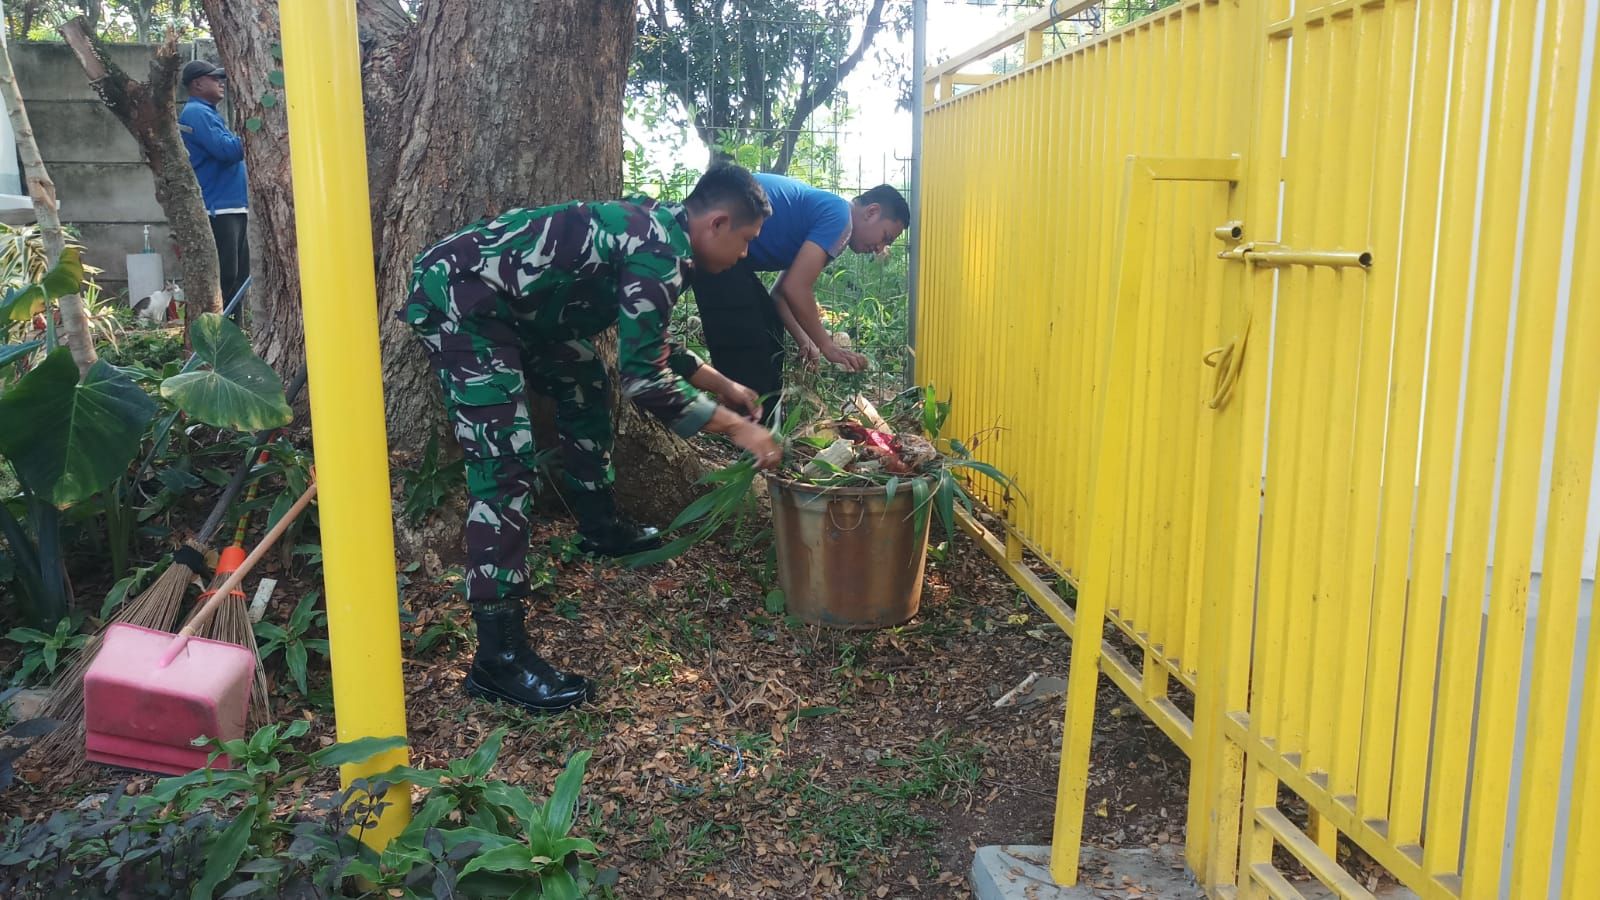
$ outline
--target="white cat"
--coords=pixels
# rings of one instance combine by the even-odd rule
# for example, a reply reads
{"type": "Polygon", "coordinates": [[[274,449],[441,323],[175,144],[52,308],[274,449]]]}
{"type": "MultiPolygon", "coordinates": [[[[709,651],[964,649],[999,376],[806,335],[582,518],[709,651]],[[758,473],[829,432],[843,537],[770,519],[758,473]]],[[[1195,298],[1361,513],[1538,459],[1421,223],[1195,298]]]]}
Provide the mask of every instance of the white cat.
{"type": "Polygon", "coordinates": [[[175,303],[181,307],[184,301],[184,293],[178,284],[169,281],[165,289],[153,292],[149,297],[135,303],[134,310],[138,318],[156,324],[164,323],[168,316],[168,309],[175,303]]]}

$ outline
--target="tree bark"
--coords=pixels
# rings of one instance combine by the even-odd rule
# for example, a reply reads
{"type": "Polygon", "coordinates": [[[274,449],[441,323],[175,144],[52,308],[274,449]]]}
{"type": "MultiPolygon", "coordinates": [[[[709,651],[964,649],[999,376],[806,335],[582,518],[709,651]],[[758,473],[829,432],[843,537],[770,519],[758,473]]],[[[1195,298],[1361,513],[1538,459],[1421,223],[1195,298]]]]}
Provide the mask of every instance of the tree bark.
{"type": "MultiPolygon", "coordinates": [[[[391,447],[418,448],[443,423],[436,380],[409,329],[395,315],[404,302],[413,256],[433,241],[471,221],[508,209],[578,198],[612,198],[621,191],[622,97],[634,28],[632,0],[541,0],[516,4],[490,0],[426,0],[413,21],[391,0],[361,0],[364,100],[386,400],[391,447]]],[[[241,116],[260,118],[260,128],[245,132],[252,212],[261,245],[251,257],[262,300],[252,324],[258,352],[281,372],[298,368],[303,353],[286,126],[280,105],[264,109],[260,101],[278,64],[273,52],[279,33],[276,3],[271,0],[204,0],[241,116]]],[[[619,496],[634,513],[650,519],[670,518],[692,496],[698,462],[686,444],[642,417],[630,403],[617,408],[619,496]]]]}
{"type": "Polygon", "coordinates": [[[149,82],[142,83],[128,75],[111,59],[82,16],[62,25],[60,30],[101,99],[136,140],[154,177],[156,198],[166,216],[179,252],[180,282],[184,292],[188,322],[195,322],[201,314],[223,310],[218,255],[201,192],[179,131],[174,96],[179,63],[176,33],[169,27],[164,44],[158,48],[150,65],[149,82]]]}
{"type": "MultiPolygon", "coordinates": [[[[0,93],[9,111],[17,147],[48,260],[51,269],[59,262],[66,245],[54,184],[45,167],[15,76],[5,35],[0,32],[0,93]]],[[[61,314],[62,338],[69,348],[82,378],[97,360],[83,302],[78,294],[60,297],[57,303],[61,314]]],[[[45,316],[53,315],[47,304],[45,316]]]]}

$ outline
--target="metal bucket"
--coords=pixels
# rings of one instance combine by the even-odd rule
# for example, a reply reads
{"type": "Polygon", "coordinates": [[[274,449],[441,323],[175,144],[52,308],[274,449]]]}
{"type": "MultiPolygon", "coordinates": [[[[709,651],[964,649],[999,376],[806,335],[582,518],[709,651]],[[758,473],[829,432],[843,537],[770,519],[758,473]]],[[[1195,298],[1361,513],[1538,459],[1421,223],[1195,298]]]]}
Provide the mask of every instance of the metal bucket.
{"type": "Polygon", "coordinates": [[[898,626],[916,614],[920,603],[930,514],[917,529],[913,494],[909,484],[901,484],[891,502],[884,487],[815,487],[781,479],[768,478],[776,540],[777,571],[789,613],[806,622],[850,631],[898,626]]]}

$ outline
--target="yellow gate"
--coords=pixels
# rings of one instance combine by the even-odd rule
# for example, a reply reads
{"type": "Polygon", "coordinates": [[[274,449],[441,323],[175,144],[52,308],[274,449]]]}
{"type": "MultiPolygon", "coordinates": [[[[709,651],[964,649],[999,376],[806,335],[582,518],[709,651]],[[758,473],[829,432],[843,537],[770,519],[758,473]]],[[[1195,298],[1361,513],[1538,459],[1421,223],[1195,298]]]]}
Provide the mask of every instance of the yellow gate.
{"type": "Polygon", "coordinates": [[[1338,863],[1341,836],[1424,897],[1585,896],[1600,879],[1600,720],[1600,643],[1589,639],[1596,531],[1595,440],[1600,404],[1600,93],[1592,84],[1597,4],[1583,0],[1338,0],[1195,0],[1044,59],[1045,30],[1098,3],[1060,4],[927,73],[917,376],[953,402],[952,433],[984,435],[977,454],[1015,477],[1027,502],[983,495],[1007,526],[999,537],[968,523],[980,543],[1073,638],[1052,870],[1059,882],[1075,880],[1096,674],[1104,672],[1191,757],[1188,860],[1214,895],[1299,896],[1274,850],[1346,898],[1369,895],[1338,863]],[[1001,78],[958,75],[960,67],[1020,43],[1025,65],[1001,78]],[[1071,606],[1022,562],[1030,552],[1077,588],[1071,606]]]}

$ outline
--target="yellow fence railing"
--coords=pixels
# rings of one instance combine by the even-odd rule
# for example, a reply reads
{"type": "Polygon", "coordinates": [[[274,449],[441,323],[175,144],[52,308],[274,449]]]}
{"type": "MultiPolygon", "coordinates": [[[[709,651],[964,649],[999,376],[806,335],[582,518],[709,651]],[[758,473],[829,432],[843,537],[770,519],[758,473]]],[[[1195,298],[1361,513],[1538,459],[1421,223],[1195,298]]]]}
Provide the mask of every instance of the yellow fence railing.
{"type": "Polygon", "coordinates": [[[1052,869],[1063,884],[1076,880],[1096,676],[1104,672],[1191,757],[1187,859],[1213,896],[1299,897],[1285,860],[1346,898],[1370,895],[1340,864],[1342,839],[1423,897],[1586,897],[1600,885],[1600,643],[1593,639],[1592,598],[1600,520],[1596,434],[1600,413],[1600,88],[1593,75],[1600,14],[1588,0],[1192,0],[1046,58],[1045,30],[1097,4],[1062,2],[926,74],[916,376],[953,404],[948,433],[974,437],[975,454],[1017,479],[1012,496],[973,485],[1005,527],[998,535],[969,520],[968,531],[1073,638],[1052,869]],[[1024,65],[994,78],[956,70],[1018,44],[1024,65]],[[1075,588],[1066,598],[1024,560],[1030,554],[1075,588]]]}

